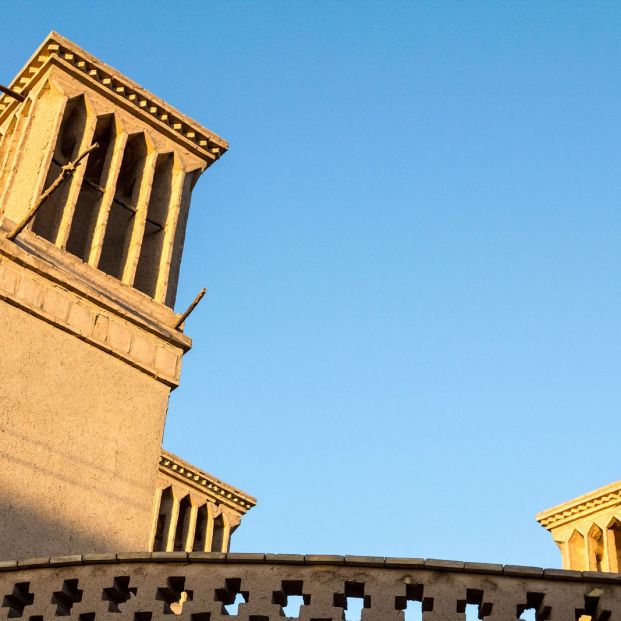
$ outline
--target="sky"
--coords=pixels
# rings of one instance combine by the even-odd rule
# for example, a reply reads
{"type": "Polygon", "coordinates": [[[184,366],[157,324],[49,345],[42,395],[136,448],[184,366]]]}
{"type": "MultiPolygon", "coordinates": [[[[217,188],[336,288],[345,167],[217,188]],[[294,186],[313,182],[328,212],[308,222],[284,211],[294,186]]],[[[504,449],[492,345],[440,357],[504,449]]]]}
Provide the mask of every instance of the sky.
{"type": "Polygon", "coordinates": [[[560,567],[560,555],[549,534],[534,521],[537,512],[618,479],[621,388],[621,74],[621,6],[615,3],[563,2],[335,1],[107,2],[3,2],[0,44],[0,83],[7,83],[53,28],[231,142],[229,152],[203,175],[194,191],[176,308],[182,312],[203,285],[210,291],[185,325],[194,347],[184,358],[181,386],[172,394],[163,446],[259,499],[233,538],[233,551],[357,554],[424,557],[560,567]]]}

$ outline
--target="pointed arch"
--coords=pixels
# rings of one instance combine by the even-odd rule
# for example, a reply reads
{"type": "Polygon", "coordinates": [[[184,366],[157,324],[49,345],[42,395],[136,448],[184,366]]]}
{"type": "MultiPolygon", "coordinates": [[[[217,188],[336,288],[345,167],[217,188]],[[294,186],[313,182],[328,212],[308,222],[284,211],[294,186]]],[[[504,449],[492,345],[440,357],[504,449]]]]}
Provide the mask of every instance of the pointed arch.
{"type": "Polygon", "coordinates": [[[134,283],[135,287],[151,297],[155,296],[163,245],[164,233],[168,212],[170,207],[173,185],[173,173],[174,157],[173,153],[166,153],[157,155],[153,184],[148,205],[145,228],[134,283]]]}
{"type": "Polygon", "coordinates": [[[579,571],[588,570],[587,557],[586,553],[585,538],[578,530],[574,530],[568,542],[569,550],[570,569],[579,570],[579,571]]]}
{"type": "MultiPolygon", "coordinates": [[[[63,166],[77,157],[86,128],[87,118],[87,105],[84,95],[80,95],[68,100],[65,107],[51,162],[47,174],[44,185],[45,188],[49,187],[56,178],[63,166]]],[[[54,243],[58,234],[64,206],[67,201],[71,185],[70,183],[64,183],[44,204],[39,210],[34,220],[32,228],[35,233],[54,243]]]]}
{"type": "Polygon", "coordinates": [[[112,156],[117,135],[117,126],[113,114],[99,115],[96,122],[92,141],[99,144],[99,148],[89,155],[81,185],[76,207],[67,242],[67,251],[87,261],[92,243],[99,212],[105,193],[106,180],[109,173],[112,156]]]}
{"type": "Polygon", "coordinates": [[[588,537],[589,569],[593,571],[603,571],[604,557],[605,546],[604,545],[604,536],[603,531],[597,524],[593,524],[589,530],[588,537]]]}
{"type": "Polygon", "coordinates": [[[179,510],[174,541],[174,551],[184,551],[186,546],[186,542],[188,538],[190,526],[191,508],[192,510],[191,500],[189,494],[181,499],[179,503],[179,510]]]}
{"type": "Polygon", "coordinates": [[[99,264],[99,269],[117,278],[121,278],[126,262],[133,226],[135,219],[138,199],[148,150],[145,135],[142,131],[128,136],[121,163],[113,201],[110,208],[99,264]]]}
{"type": "Polygon", "coordinates": [[[214,519],[213,534],[212,542],[211,551],[216,552],[226,552],[225,545],[225,525],[223,513],[219,513],[214,519]]]}
{"type": "Polygon", "coordinates": [[[153,551],[165,551],[168,534],[170,528],[174,502],[172,487],[170,486],[162,490],[161,494],[153,546],[153,551]]]}
{"type": "Polygon", "coordinates": [[[606,530],[606,542],[608,562],[609,566],[608,570],[617,573],[621,572],[621,521],[618,517],[613,517],[608,524],[606,530]]]}

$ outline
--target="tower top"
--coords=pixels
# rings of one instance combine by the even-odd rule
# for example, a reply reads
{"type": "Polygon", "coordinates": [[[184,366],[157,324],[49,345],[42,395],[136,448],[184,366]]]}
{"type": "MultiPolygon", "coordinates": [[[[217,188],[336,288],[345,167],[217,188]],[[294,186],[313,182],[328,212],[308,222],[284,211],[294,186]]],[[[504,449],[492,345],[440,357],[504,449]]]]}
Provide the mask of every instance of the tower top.
{"type": "MultiPolygon", "coordinates": [[[[226,141],[60,35],[52,31],[11,83],[20,100],[8,95],[0,96],[0,228],[22,247],[99,291],[157,318],[174,306],[191,193],[199,175],[229,148],[226,141]],[[80,166],[74,165],[85,154],[80,166]]],[[[163,324],[175,326],[174,317],[166,317],[163,324]]]]}
{"type": "MultiPolygon", "coordinates": [[[[172,106],[66,38],[52,30],[11,83],[11,89],[22,95],[27,95],[45,73],[47,68],[53,64],[62,68],[70,74],[143,119],[155,129],[168,135],[174,140],[203,158],[208,166],[225,153],[228,148],[227,141],[182,113],[172,106]]],[[[19,104],[12,97],[0,94],[0,125],[19,104]]]]}

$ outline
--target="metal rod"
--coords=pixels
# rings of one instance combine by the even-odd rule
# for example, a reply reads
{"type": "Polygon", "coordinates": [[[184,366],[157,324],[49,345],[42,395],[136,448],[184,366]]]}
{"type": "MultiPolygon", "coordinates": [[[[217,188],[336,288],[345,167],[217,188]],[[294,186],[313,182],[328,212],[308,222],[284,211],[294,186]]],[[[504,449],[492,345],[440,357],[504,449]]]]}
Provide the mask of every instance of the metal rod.
{"type": "MultiPolygon", "coordinates": [[[[114,196],[113,202],[124,208],[129,211],[136,215],[137,209],[133,206],[115,197],[114,196]]],[[[106,192],[105,188],[99,185],[87,177],[85,176],[83,180],[89,186],[102,194],[106,192]]],[[[147,217],[146,220],[148,223],[158,228],[158,232],[163,229],[163,225],[147,217]]],[[[53,163],[60,167],[63,165],[54,158],[53,158],[53,163]]]]}
{"type": "Polygon", "coordinates": [[[20,102],[21,102],[25,101],[26,97],[7,87],[0,84],[0,92],[1,92],[15,99],[20,102]]]}
{"type": "Polygon", "coordinates": [[[60,174],[30,209],[24,217],[18,224],[14,230],[7,235],[8,240],[14,240],[16,236],[20,234],[23,230],[33,218],[39,209],[45,202],[60,186],[65,179],[73,175],[81,161],[91,152],[99,147],[99,143],[95,143],[80,154],[75,161],[69,163],[62,167],[60,174]]]}
{"type": "Polygon", "coordinates": [[[188,308],[181,316],[175,325],[175,329],[180,329],[180,327],[197,306],[204,296],[207,290],[206,288],[202,288],[188,308]]]}

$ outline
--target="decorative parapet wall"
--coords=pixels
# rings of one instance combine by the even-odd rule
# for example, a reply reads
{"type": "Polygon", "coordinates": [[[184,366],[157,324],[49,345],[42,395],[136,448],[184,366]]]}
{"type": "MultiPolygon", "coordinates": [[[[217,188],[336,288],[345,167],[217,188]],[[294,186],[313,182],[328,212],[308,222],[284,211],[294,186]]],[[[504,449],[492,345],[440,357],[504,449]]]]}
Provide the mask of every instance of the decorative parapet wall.
{"type": "Polygon", "coordinates": [[[182,617],[196,621],[215,621],[237,619],[245,621],[280,621],[285,615],[303,621],[337,621],[344,618],[344,612],[356,599],[362,606],[361,621],[405,621],[404,611],[422,611],[416,615],[424,621],[464,621],[466,608],[473,605],[479,619],[507,621],[520,618],[526,610],[532,609],[537,619],[555,621],[607,621],[621,618],[621,576],[608,574],[477,563],[400,558],[241,554],[195,553],[104,554],[0,563],[0,588],[7,617],[41,621],[61,616],[69,616],[84,621],[130,619],[141,621],[182,617]]]}
{"type": "Polygon", "coordinates": [[[154,505],[154,513],[151,542],[151,549],[158,551],[180,551],[225,552],[229,549],[232,534],[239,525],[244,514],[256,504],[256,499],[242,491],[199,469],[167,451],[163,451],[160,459],[157,486],[154,505]]]}
{"type": "Polygon", "coordinates": [[[621,572],[621,480],[551,508],[538,514],[535,519],[550,532],[561,551],[564,569],[621,572]]]}

